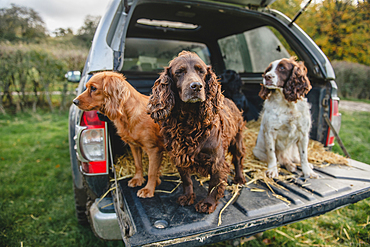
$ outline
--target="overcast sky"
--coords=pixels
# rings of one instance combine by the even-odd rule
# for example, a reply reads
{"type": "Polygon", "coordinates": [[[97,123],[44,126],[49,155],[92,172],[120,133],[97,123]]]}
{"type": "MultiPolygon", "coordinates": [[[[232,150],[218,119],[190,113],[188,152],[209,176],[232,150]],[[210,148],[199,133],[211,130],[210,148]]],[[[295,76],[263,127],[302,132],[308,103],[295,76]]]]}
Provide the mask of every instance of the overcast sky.
{"type": "Polygon", "coordinates": [[[20,6],[29,7],[37,11],[45,23],[47,30],[51,33],[56,29],[61,27],[66,28],[70,27],[75,33],[82,25],[83,27],[84,20],[87,15],[99,16],[103,15],[110,0],[0,0],[0,8],[7,8],[11,6],[11,3],[13,3],[20,6]]]}

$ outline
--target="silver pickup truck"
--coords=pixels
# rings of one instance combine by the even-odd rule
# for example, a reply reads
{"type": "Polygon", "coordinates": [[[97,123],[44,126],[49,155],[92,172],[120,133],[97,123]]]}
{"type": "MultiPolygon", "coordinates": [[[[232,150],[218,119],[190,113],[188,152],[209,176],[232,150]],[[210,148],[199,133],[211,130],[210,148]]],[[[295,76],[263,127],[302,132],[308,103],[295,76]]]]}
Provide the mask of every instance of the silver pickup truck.
{"type": "MultiPolygon", "coordinates": [[[[77,90],[78,95],[84,91],[86,83],[95,72],[108,70],[123,73],[127,79],[139,92],[149,95],[152,87],[159,74],[180,51],[187,50],[194,52],[220,76],[225,96],[230,97],[244,110],[245,121],[257,120],[263,101],[258,95],[263,71],[271,61],[285,57],[297,56],[299,60],[304,61],[313,88],[307,96],[311,109],[313,124],[309,137],[329,148],[334,144],[335,134],[339,132],[341,119],[338,110],[339,101],[333,68],[325,55],[304,31],[283,14],[267,7],[275,0],[112,0],[98,26],[77,90]],[[233,86],[226,78],[241,78],[236,93],[232,91],[233,86]]],[[[280,186],[273,189],[275,193],[284,197],[285,201],[272,196],[271,192],[263,182],[256,183],[255,188],[265,189],[267,193],[257,193],[247,187],[242,188],[237,200],[222,212],[222,223],[218,225],[218,215],[232,195],[228,190],[213,214],[203,214],[196,212],[193,206],[183,207],[176,203],[177,197],[182,194],[182,188],[171,180],[163,178],[158,190],[174,191],[170,194],[158,192],[153,198],[137,198],[136,193],[139,188],[128,188],[127,179],[117,180],[114,165],[118,158],[128,153],[130,149],[117,135],[111,120],[95,111],[85,113],[72,104],[70,109],[69,120],[70,153],[75,196],[76,213],[80,223],[89,223],[97,236],[106,240],[121,240],[128,246],[165,246],[169,245],[198,246],[251,235],[286,224],[322,214],[342,206],[356,202],[370,196],[370,166],[348,159],[350,166],[345,167],[333,164],[324,168],[315,168],[316,173],[321,175],[321,179],[310,179],[308,184],[297,174],[296,179],[288,181],[276,181],[280,186]]],[[[207,194],[207,184],[194,181],[196,194],[201,198],[207,194]]]]}

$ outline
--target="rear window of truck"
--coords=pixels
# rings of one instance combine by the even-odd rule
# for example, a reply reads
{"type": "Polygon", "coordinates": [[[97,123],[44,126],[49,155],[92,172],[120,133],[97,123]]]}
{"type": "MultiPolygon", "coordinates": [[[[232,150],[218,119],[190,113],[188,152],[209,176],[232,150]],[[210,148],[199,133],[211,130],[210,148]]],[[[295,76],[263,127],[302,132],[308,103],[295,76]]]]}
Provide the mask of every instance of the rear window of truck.
{"type": "Polygon", "coordinates": [[[271,27],[260,27],[238,34],[228,36],[218,40],[218,44],[221,51],[226,69],[233,70],[239,73],[262,73],[270,63],[272,61],[283,58],[288,58],[293,55],[296,55],[291,50],[287,42],[277,30],[271,27]]]}
{"type": "Polygon", "coordinates": [[[207,45],[200,43],[172,40],[141,38],[127,38],[126,41],[124,55],[124,62],[122,70],[127,71],[159,72],[163,70],[163,67],[168,66],[169,62],[177,56],[181,51],[186,50],[194,52],[207,64],[210,64],[210,54],[207,45]]]}

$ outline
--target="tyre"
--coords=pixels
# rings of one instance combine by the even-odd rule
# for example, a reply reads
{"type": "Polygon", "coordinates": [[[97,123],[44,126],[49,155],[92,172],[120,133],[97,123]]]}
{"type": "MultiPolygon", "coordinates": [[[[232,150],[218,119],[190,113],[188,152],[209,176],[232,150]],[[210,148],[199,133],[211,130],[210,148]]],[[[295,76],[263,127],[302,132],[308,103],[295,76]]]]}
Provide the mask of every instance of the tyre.
{"type": "Polygon", "coordinates": [[[87,217],[87,212],[86,214],[87,206],[86,208],[87,200],[87,194],[85,188],[80,189],[75,186],[73,183],[74,193],[75,204],[76,216],[79,224],[84,225],[88,225],[89,223],[87,217]]]}

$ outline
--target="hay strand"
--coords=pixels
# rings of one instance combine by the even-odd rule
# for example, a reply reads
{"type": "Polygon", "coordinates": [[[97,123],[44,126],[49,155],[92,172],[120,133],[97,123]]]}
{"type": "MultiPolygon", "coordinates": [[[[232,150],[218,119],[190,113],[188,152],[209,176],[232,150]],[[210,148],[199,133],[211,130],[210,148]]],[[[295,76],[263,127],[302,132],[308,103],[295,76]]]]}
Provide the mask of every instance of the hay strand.
{"type": "Polygon", "coordinates": [[[236,197],[238,196],[241,189],[241,186],[234,184],[232,186],[228,186],[230,187],[229,189],[231,188],[233,195],[231,198],[226,204],[220,211],[219,213],[218,226],[220,226],[222,222],[222,221],[221,217],[223,212],[231,203],[235,201],[236,197]]]}
{"type": "Polygon", "coordinates": [[[182,182],[181,180],[176,180],[178,181],[171,181],[173,182],[177,182],[177,184],[174,189],[170,190],[172,191],[159,190],[155,190],[155,192],[159,193],[163,193],[172,194],[179,186],[182,182]]]}

